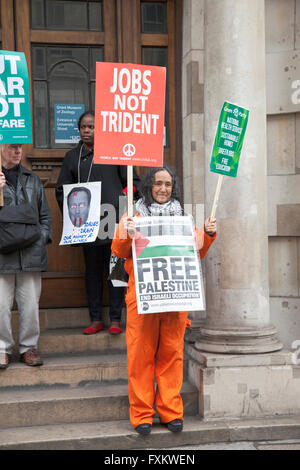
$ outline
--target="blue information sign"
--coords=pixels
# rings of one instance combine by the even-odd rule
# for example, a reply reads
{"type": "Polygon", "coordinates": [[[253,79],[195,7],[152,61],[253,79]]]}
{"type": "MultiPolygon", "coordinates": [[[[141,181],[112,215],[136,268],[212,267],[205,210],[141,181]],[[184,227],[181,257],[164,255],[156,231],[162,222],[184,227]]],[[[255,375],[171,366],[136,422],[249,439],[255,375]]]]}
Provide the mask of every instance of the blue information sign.
{"type": "Polygon", "coordinates": [[[55,143],[78,143],[80,139],[80,136],[77,123],[80,115],[84,113],[85,108],[84,104],[54,104],[54,116],[55,138],[55,143]]]}

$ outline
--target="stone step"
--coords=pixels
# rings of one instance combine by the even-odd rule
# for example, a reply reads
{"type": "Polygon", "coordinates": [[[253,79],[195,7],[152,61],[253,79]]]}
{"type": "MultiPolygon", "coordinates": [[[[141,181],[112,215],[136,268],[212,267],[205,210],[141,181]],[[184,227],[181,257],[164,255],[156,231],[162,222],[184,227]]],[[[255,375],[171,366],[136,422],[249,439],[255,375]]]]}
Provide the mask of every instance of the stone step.
{"type": "Polygon", "coordinates": [[[108,330],[104,330],[94,335],[84,335],[81,328],[71,328],[69,329],[53,329],[42,331],[39,340],[38,348],[41,355],[76,353],[92,351],[106,352],[111,351],[126,352],[126,339],[125,330],[122,334],[114,335],[108,334],[108,330]]]}
{"type": "Polygon", "coordinates": [[[66,385],[76,386],[84,383],[123,380],[127,380],[126,354],[99,354],[95,353],[76,355],[54,356],[44,357],[44,366],[30,367],[19,362],[12,362],[6,370],[0,370],[0,390],[6,387],[20,387],[33,386],[56,385],[66,385]]]}
{"type": "MultiPolygon", "coordinates": [[[[58,387],[11,390],[2,391],[0,395],[0,428],[32,426],[86,422],[93,422],[128,419],[129,415],[128,390],[128,383],[124,384],[104,384],[78,387],[74,388],[66,387],[58,387]]],[[[189,383],[184,383],[181,391],[183,399],[185,415],[194,415],[198,413],[198,390],[189,383]]]]}
{"type": "Polygon", "coordinates": [[[299,439],[300,433],[300,416],[268,418],[241,420],[201,421],[199,417],[187,416],[185,419],[183,432],[176,434],[172,433],[164,426],[156,422],[153,425],[151,434],[146,436],[139,435],[132,428],[128,420],[107,421],[91,423],[79,423],[0,429],[0,450],[107,450],[107,457],[112,457],[113,450],[178,448],[185,446],[198,445],[207,443],[249,441],[266,441],[286,439],[299,439]]]}
{"type": "MultiPolygon", "coordinates": [[[[62,308],[40,309],[39,314],[41,331],[46,329],[67,328],[84,328],[89,326],[90,320],[88,308],[84,307],[78,308],[62,308]]],[[[109,316],[109,308],[104,306],[102,314],[102,319],[105,326],[108,327],[110,323],[109,316]]],[[[18,311],[12,311],[12,328],[14,332],[18,331],[18,311]]],[[[126,309],[124,308],[122,312],[121,323],[124,326],[126,322],[126,309]]]]}

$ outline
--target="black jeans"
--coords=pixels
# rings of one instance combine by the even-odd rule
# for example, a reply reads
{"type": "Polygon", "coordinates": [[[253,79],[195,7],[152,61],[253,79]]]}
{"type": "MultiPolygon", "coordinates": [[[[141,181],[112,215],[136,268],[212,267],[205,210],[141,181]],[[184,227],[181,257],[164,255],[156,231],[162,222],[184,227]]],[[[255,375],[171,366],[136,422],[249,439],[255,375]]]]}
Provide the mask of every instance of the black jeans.
{"type": "MultiPolygon", "coordinates": [[[[83,248],[85,260],[86,272],[86,288],[89,310],[91,321],[101,321],[102,317],[102,304],[103,282],[103,273],[107,280],[109,273],[109,265],[111,253],[111,244],[109,244],[94,246],[96,245],[84,245],[83,248]]],[[[120,321],[124,300],[124,292],[125,288],[121,287],[113,287],[112,282],[108,279],[109,299],[109,311],[110,321],[120,321]]]]}

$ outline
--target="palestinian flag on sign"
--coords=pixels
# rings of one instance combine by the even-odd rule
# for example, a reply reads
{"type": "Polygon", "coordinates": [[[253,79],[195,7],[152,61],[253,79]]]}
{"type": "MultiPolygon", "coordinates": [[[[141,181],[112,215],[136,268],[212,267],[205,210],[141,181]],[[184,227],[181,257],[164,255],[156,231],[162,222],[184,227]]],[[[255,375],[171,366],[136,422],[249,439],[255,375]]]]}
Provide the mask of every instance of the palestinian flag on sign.
{"type": "Polygon", "coordinates": [[[147,258],[159,257],[180,256],[194,256],[194,249],[193,245],[165,244],[159,245],[158,246],[156,242],[155,245],[151,244],[151,240],[145,237],[138,232],[138,235],[135,239],[135,243],[136,257],[140,259],[147,258]]]}

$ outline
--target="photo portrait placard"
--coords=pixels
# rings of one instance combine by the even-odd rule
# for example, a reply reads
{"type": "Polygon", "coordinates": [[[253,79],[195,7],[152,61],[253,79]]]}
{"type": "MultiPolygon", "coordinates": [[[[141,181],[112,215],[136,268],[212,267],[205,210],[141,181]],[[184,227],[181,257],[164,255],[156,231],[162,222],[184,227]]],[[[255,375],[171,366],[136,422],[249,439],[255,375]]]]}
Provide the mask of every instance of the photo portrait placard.
{"type": "Polygon", "coordinates": [[[60,245],[66,245],[86,243],[95,241],[99,232],[100,222],[101,196],[101,182],[88,183],[68,184],[63,186],[64,195],[63,212],[63,230],[60,245]]]}

